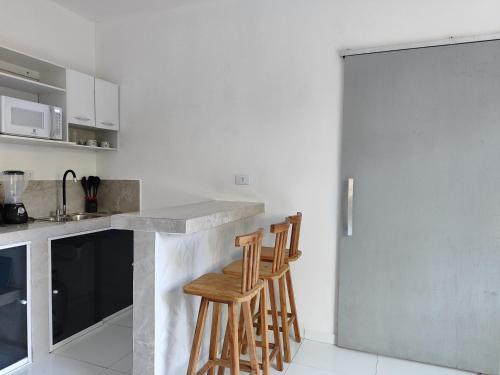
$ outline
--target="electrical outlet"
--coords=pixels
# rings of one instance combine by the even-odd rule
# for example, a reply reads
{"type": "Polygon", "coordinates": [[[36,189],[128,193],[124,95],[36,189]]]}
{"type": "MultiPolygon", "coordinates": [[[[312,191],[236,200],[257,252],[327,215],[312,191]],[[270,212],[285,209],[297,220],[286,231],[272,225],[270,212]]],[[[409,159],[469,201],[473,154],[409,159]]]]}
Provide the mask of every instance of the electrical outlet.
{"type": "Polygon", "coordinates": [[[249,185],[250,183],[249,176],[247,175],[235,175],[235,184],[238,185],[249,185]]]}

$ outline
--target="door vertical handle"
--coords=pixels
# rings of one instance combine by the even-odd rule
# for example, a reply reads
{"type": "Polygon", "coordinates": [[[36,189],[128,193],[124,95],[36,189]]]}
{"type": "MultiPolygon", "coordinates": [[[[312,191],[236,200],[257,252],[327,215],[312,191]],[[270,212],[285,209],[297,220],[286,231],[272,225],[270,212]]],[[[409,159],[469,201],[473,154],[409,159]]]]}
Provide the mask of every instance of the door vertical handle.
{"type": "Polygon", "coordinates": [[[353,234],[353,210],[354,188],[354,179],[352,178],[348,178],[347,183],[347,193],[346,216],[346,221],[347,219],[346,228],[346,235],[350,238],[353,234]]]}

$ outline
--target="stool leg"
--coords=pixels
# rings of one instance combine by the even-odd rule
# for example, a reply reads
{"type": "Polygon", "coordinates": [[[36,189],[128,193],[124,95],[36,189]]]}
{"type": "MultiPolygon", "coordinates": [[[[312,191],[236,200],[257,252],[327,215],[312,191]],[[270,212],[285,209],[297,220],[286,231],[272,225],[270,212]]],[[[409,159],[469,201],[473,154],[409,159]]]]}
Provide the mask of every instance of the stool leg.
{"type": "Polygon", "coordinates": [[[244,315],[244,321],[246,333],[247,342],[250,356],[250,360],[251,368],[256,375],[260,375],[259,365],[257,361],[256,344],[254,332],[252,312],[249,302],[242,302],[242,308],[244,315]]]}
{"type": "Polygon", "coordinates": [[[295,298],[293,286],[291,274],[291,272],[289,269],[286,273],[286,278],[288,295],[290,304],[290,308],[292,316],[294,319],[293,323],[295,340],[298,343],[302,342],[301,341],[301,336],[299,326],[298,318],[297,314],[295,298]]]}
{"type": "Polygon", "coordinates": [[[285,286],[285,281],[284,277],[280,277],[278,281],[279,285],[280,305],[281,314],[282,330],[283,341],[284,351],[284,359],[287,363],[291,362],[291,357],[290,342],[288,320],[288,313],[287,304],[286,299],[287,301],[285,286]]]}
{"type": "Polygon", "coordinates": [[[245,335],[244,316],[243,311],[244,310],[240,309],[239,323],[238,330],[239,346],[241,355],[242,354],[246,354],[246,348],[245,343],[246,339],[245,335]]]}
{"type": "MultiPolygon", "coordinates": [[[[241,352],[242,354],[246,354],[247,352],[247,341],[246,336],[241,342],[241,348],[242,346],[241,352]]],[[[257,296],[253,298],[252,299],[250,303],[250,307],[252,315],[252,319],[254,314],[256,302],[257,296]]]]}
{"type": "MultiPolygon", "coordinates": [[[[283,363],[282,354],[281,341],[279,331],[278,312],[277,314],[276,298],[274,288],[274,280],[268,280],[268,287],[270,295],[271,311],[272,319],[272,323],[274,338],[274,344],[277,348],[277,352],[276,357],[277,367],[278,371],[283,371],[283,363]]],[[[264,306],[267,304],[263,301],[264,306]]]]}
{"type": "MultiPolygon", "coordinates": [[[[230,331],[229,322],[228,322],[226,327],[226,331],[224,337],[223,345],[221,353],[221,359],[229,360],[229,343],[230,331]]],[[[224,375],[225,367],[221,366],[219,366],[218,373],[218,375],[224,375]]]]}
{"type": "MultiPolygon", "coordinates": [[[[257,327],[256,334],[260,336],[262,332],[267,332],[267,330],[263,331],[261,331],[261,325],[262,327],[261,321],[261,317],[260,314],[257,323],[257,327]]],[[[258,311],[261,311],[262,305],[266,306],[266,303],[265,298],[263,303],[262,294],[261,297],[259,299],[258,311]]]]}
{"type": "Polygon", "coordinates": [[[269,346],[267,332],[267,310],[265,300],[266,302],[266,294],[265,287],[263,287],[260,292],[259,311],[260,315],[259,320],[260,325],[258,325],[262,333],[261,337],[262,347],[262,357],[263,375],[269,375],[269,346]]]}
{"type": "Polygon", "coordinates": [[[230,339],[229,348],[231,360],[231,375],[239,375],[240,371],[239,370],[240,360],[239,353],[240,355],[239,348],[239,344],[237,316],[236,305],[235,303],[229,303],[229,317],[230,339]]]}
{"type": "MultiPolygon", "coordinates": [[[[217,355],[218,343],[218,339],[220,320],[220,304],[215,302],[213,303],[212,320],[211,335],[210,339],[209,360],[215,360],[217,355]]],[[[208,370],[208,375],[215,375],[215,367],[213,367],[208,370]]]]}
{"type": "Polygon", "coordinates": [[[208,309],[209,302],[206,298],[202,298],[201,302],[193,341],[187,373],[187,375],[195,375],[197,366],[198,364],[201,346],[204,327],[208,309]]]}

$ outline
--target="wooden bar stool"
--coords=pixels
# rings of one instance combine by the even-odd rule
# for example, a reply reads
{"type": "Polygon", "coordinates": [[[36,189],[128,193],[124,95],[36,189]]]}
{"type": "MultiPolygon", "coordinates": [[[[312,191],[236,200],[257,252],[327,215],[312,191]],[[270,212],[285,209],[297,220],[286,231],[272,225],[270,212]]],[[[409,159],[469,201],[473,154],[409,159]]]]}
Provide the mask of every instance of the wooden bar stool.
{"type": "MultiPolygon", "coordinates": [[[[272,262],[268,262],[260,261],[260,269],[259,278],[265,281],[270,295],[270,311],[272,318],[272,325],[268,326],[261,321],[261,314],[252,315],[254,321],[258,320],[260,324],[260,329],[262,342],[256,342],[260,347],[267,336],[267,329],[262,330],[263,327],[267,327],[273,331],[274,335],[274,343],[269,344],[271,350],[269,362],[276,358],[277,370],[283,371],[283,360],[281,351],[280,329],[282,332],[284,359],[287,362],[291,362],[291,354],[287,318],[286,314],[281,314],[281,328],[279,322],[279,314],[276,301],[275,290],[275,282],[278,282],[280,307],[281,311],[287,311],[285,284],[286,277],[285,276],[289,268],[286,262],[286,246],[290,224],[288,220],[286,222],[271,225],[270,232],[275,234],[275,244],[272,262]]],[[[241,261],[236,261],[222,269],[225,274],[237,276],[241,273],[241,261]]],[[[259,303],[259,311],[263,310],[267,311],[267,304],[266,299],[261,297],[259,303]]],[[[252,337],[248,337],[246,340],[251,341],[252,337]]],[[[257,301],[252,301],[253,307],[257,301]]]]}
{"type": "MultiPolygon", "coordinates": [[[[295,215],[287,217],[292,226],[290,240],[290,247],[287,251],[288,255],[286,259],[286,263],[297,261],[302,256],[302,252],[299,249],[300,230],[302,218],[302,213],[300,211],[295,215]]],[[[289,268],[286,274],[286,280],[288,297],[290,305],[290,313],[287,312],[288,322],[289,327],[293,325],[295,341],[299,343],[301,342],[301,336],[297,314],[295,298],[291,274],[291,269],[289,268]]],[[[275,247],[268,247],[262,246],[261,260],[268,262],[272,262],[274,258],[275,247]]],[[[256,332],[259,333],[259,328],[256,332]]]]}
{"type": "MultiPolygon", "coordinates": [[[[187,371],[187,375],[215,374],[215,367],[230,368],[232,375],[238,375],[240,370],[259,375],[260,369],[257,360],[252,312],[250,308],[250,301],[259,294],[262,299],[266,298],[264,284],[258,277],[259,273],[261,249],[263,230],[261,229],[253,233],[236,237],[235,243],[237,247],[243,247],[243,258],[240,262],[240,271],[237,276],[213,273],[206,274],[184,286],[184,293],[202,297],[187,371]],[[196,371],[199,359],[205,322],[210,301],[213,303],[212,328],[210,338],[209,359],[200,370],[196,371]],[[225,356],[219,359],[216,358],[218,350],[220,316],[221,304],[228,305],[228,329],[226,333],[227,343],[224,348],[225,356]],[[244,364],[240,363],[240,350],[237,314],[237,305],[241,305],[243,320],[244,331],[246,335],[250,353],[250,361],[244,364]]],[[[265,358],[269,357],[267,339],[263,339],[262,356],[265,358]]],[[[264,320],[262,330],[266,327],[266,313],[265,308],[261,308],[260,315],[264,320]]],[[[269,373],[269,363],[264,360],[263,369],[265,375],[269,373]]]]}

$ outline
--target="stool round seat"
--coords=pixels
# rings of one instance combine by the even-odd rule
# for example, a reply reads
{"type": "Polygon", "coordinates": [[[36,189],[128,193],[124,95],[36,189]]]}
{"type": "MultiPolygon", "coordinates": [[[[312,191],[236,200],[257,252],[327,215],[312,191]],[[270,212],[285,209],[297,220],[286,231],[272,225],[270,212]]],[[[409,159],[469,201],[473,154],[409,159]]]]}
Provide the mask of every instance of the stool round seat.
{"type": "Polygon", "coordinates": [[[250,300],[256,296],[264,285],[262,280],[258,280],[253,288],[245,292],[242,292],[241,261],[240,261],[240,272],[235,276],[228,274],[209,273],[204,275],[184,286],[184,293],[192,295],[202,296],[212,301],[225,303],[226,302],[242,303],[250,300]]]}
{"type": "MultiPolygon", "coordinates": [[[[268,262],[272,262],[273,261],[274,253],[274,247],[272,247],[262,246],[261,255],[261,260],[268,262]]],[[[296,255],[292,256],[288,255],[287,261],[289,262],[293,262],[298,260],[302,255],[302,251],[298,250],[296,255]]],[[[290,250],[286,249],[287,254],[290,254],[290,250]]]]}
{"type": "MultiPolygon", "coordinates": [[[[286,263],[277,272],[273,272],[272,267],[272,263],[261,261],[259,267],[259,277],[261,280],[278,279],[284,275],[288,271],[289,267],[286,263]]],[[[242,271],[242,260],[237,260],[223,268],[223,272],[224,274],[236,276],[241,275],[242,271]]]]}

